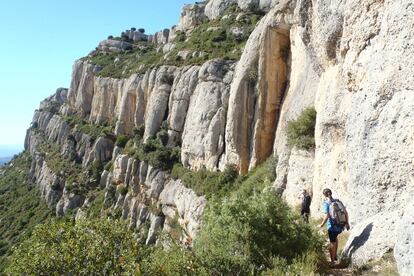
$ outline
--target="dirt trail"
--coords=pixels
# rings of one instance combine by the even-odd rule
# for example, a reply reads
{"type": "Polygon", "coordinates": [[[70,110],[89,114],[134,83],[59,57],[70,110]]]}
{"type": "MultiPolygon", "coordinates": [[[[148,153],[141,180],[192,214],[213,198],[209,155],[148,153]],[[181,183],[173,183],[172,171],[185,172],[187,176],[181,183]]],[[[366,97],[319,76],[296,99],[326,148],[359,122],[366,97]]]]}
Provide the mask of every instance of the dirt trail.
{"type": "Polygon", "coordinates": [[[348,276],[355,275],[355,273],[353,273],[353,269],[350,267],[348,263],[342,261],[336,262],[334,266],[333,267],[329,267],[330,254],[329,253],[329,242],[327,242],[325,246],[325,252],[324,250],[325,256],[326,261],[327,259],[326,268],[327,266],[326,271],[323,272],[322,275],[331,276],[348,276]]]}

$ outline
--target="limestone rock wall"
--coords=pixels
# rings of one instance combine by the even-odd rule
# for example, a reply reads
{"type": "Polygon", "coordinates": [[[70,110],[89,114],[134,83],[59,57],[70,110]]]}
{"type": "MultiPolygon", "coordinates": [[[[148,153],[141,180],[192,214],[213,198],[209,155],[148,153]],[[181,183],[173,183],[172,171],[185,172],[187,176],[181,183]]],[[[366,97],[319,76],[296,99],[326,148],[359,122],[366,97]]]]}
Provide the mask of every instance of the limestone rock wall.
{"type": "Polygon", "coordinates": [[[41,192],[41,196],[45,199],[50,208],[56,208],[57,215],[64,215],[67,211],[81,207],[85,198],[82,196],[74,194],[66,190],[67,182],[69,176],[67,172],[54,169],[54,165],[47,162],[59,162],[56,160],[49,161],[49,155],[54,153],[46,152],[44,148],[51,144],[56,146],[63,162],[76,163],[85,168],[95,161],[106,162],[112,158],[112,154],[114,143],[112,139],[105,137],[99,137],[95,140],[90,136],[74,128],[70,124],[61,113],[56,113],[60,110],[68,110],[66,94],[67,90],[58,89],[54,95],[41,102],[39,110],[35,111],[32,121],[30,130],[28,129],[25,141],[25,149],[29,152],[32,157],[32,162],[29,174],[29,179],[38,187],[41,192]]]}
{"type": "Polygon", "coordinates": [[[413,6],[403,1],[332,1],[328,2],[286,1],[286,6],[281,10],[281,5],[275,7],[285,14],[285,19],[276,24],[290,24],[291,61],[290,78],[277,126],[274,152],[279,158],[276,187],[281,188],[288,200],[298,187],[291,175],[301,169],[305,163],[296,163],[297,155],[286,146],[286,124],[297,117],[304,107],[314,105],[317,111],[316,131],[315,136],[316,147],[314,152],[313,175],[309,176],[307,169],[301,174],[305,180],[312,179],[313,201],[312,210],[313,216],[319,216],[322,200],[321,190],[326,187],[333,189],[335,197],[341,198],[347,206],[354,229],[348,242],[346,252],[356,264],[360,264],[380,257],[393,248],[400,271],[404,271],[400,252],[411,252],[409,242],[403,247],[398,241],[408,237],[395,229],[406,222],[403,214],[408,212],[406,203],[413,200],[412,169],[413,151],[413,117],[413,61],[409,57],[413,55],[412,44],[414,33],[403,26],[413,25],[413,6]]]}
{"type": "Polygon", "coordinates": [[[199,80],[189,103],[188,114],[186,118],[182,138],[182,154],[181,158],[184,165],[193,169],[199,169],[203,167],[213,170],[217,169],[221,157],[224,151],[224,134],[226,122],[226,116],[228,103],[229,87],[232,78],[234,63],[220,60],[213,60],[206,63],[200,68],[199,75],[199,80]]]}
{"type": "Polygon", "coordinates": [[[185,231],[181,232],[180,240],[187,245],[191,245],[192,241],[196,235],[201,225],[201,219],[204,208],[206,204],[206,199],[202,196],[198,196],[190,189],[184,187],[180,180],[174,180],[170,178],[168,174],[163,171],[153,168],[144,161],[141,162],[127,155],[118,155],[114,163],[114,168],[113,172],[104,171],[102,178],[102,185],[106,186],[108,190],[115,190],[114,194],[107,192],[105,200],[114,202],[112,209],[117,210],[122,210],[122,217],[129,221],[129,225],[136,230],[147,234],[145,238],[147,244],[152,244],[156,242],[156,232],[162,230],[168,232],[177,231],[177,222],[185,231]],[[120,194],[121,187],[125,187],[129,191],[125,194],[120,194]]]}

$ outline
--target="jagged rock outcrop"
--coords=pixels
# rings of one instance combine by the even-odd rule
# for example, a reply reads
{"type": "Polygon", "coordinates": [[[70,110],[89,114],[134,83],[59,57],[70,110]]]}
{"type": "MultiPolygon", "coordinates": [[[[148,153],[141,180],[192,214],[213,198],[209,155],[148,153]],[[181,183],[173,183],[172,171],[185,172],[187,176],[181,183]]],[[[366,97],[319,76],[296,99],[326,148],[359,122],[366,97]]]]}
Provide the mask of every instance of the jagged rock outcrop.
{"type": "Polygon", "coordinates": [[[64,178],[60,175],[57,174],[50,169],[45,161],[43,156],[36,154],[33,158],[29,174],[29,179],[37,186],[41,193],[41,197],[44,198],[49,207],[51,207],[58,202],[62,194],[64,186],[64,178]]]}
{"type": "Polygon", "coordinates": [[[200,229],[202,216],[206,203],[205,197],[199,197],[190,189],[184,187],[180,180],[170,180],[165,186],[160,195],[159,199],[163,213],[169,218],[173,220],[176,215],[180,218],[179,222],[188,232],[191,237],[195,237],[200,229]]]}
{"type": "Polygon", "coordinates": [[[180,180],[172,180],[166,172],[155,168],[144,161],[141,162],[126,155],[120,155],[115,159],[113,172],[104,171],[101,178],[101,186],[117,186],[117,192],[121,187],[126,187],[129,191],[125,194],[120,194],[118,191],[115,195],[106,193],[106,201],[112,200],[116,203],[113,206],[114,209],[122,209],[122,217],[128,220],[131,227],[141,231],[145,225],[149,225],[149,230],[145,238],[147,244],[153,244],[156,240],[156,232],[160,230],[170,231],[174,226],[173,221],[177,221],[185,230],[181,238],[183,243],[191,242],[194,237],[197,233],[201,224],[201,218],[206,202],[206,198],[198,196],[190,189],[184,187],[180,180]]]}
{"type": "Polygon", "coordinates": [[[223,15],[226,10],[232,5],[236,5],[243,10],[252,10],[269,11],[272,7],[276,6],[280,2],[284,2],[277,0],[210,0],[207,4],[205,8],[205,12],[206,16],[210,19],[214,19],[219,17],[223,15]]]}
{"type": "Polygon", "coordinates": [[[42,110],[50,108],[54,107],[52,106],[54,105],[60,105],[64,103],[67,99],[68,91],[68,89],[64,88],[58,88],[56,92],[51,96],[42,101],[39,106],[39,109],[42,110]]]}
{"type": "Polygon", "coordinates": [[[218,17],[223,14],[226,9],[232,4],[235,3],[235,0],[212,0],[208,2],[205,8],[205,12],[206,16],[210,19],[214,19],[218,17]]]}
{"type": "MultiPolygon", "coordinates": [[[[132,44],[125,41],[109,39],[105,40],[104,40],[99,43],[98,48],[101,51],[105,53],[114,52],[116,52],[130,50],[132,49],[132,44]]],[[[130,39],[133,39],[133,34],[131,33],[130,39]]]]}
{"type": "Polygon", "coordinates": [[[87,63],[86,61],[79,60],[74,63],[73,69],[72,78],[68,94],[68,101],[70,109],[64,106],[64,114],[69,114],[74,112],[78,112],[82,115],[85,116],[90,113],[93,95],[94,87],[93,78],[94,80],[94,75],[100,71],[99,66],[92,65],[87,63]]]}
{"type": "Polygon", "coordinates": [[[59,216],[64,216],[69,210],[73,210],[77,208],[82,206],[85,200],[84,196],[69,192],[65,189],[64,188],[63,193],[63,194],[56,206],[56,215],[59,216]]]}
{"type": "MultiPolygon", "coordinates": [[[[295,161],[297,157],[287,144],[286,131],[288,122],[298,117],[302,110],[308,106],[315,106],[318,113],[316,124],[316,149],[306,154],[316,159],[307,161],[314,166],[313,173],[306,170],[300,173],[306,182],[313,181],[311,186],[314,195],[313,214],[317,216],[320,212],[323,188],[328,187],[347,204],[356,233],[376,217],[397,217],[372,225],[372,235],[379,237],[393,233],[397,224],[405,210],[403,202],[413,197],[412,175],[413,135],[407,129],[413,129],[412,121],[400,118],[412,118],[412,78],[401,68],[413,68],[413,64],[400,55],[395,56],[395,49],[411,57],[412,51],[405,46],[413,39],[413,34],[404,32],[402,26],[412,23],[413,8],[400,1],[389,3],[374,1],[364,4],[357,1],[348,1],[329,6],[323,3],[312,3],[305,1],[283,1],[267,14],[258,25],[250,37],[243,54],[236,68],[230,92],[226,129],[226,161],[238,165],[243,173],[267,156],[270,148],[268,141],[274,138],[273,151],[279,158],[275,186],[285,191],[285,196],[295,202],[292,196],[298,189],[294,175],[303,168],[303,164],[295,161]],[[256,82],[249,82],[249,70],[255,66],[257,61],[259,70],[256,82]],[[402,25],[387,23],[397,19],[397,10],[406,15],[402,25]],[[285,80],[286,88],[269,88],[269,80],[275,83],[285,80]],[[285,55],[285,65],[278,64],[276,54],[285,55]],[[258,97],[250,91],[257,91],[258,97]],[[408,80],[403,85],[401,79],[408,80]],[[388,18],[385,22],[380,18],[388,18]]],[[[368,235],[366,245],[349,251],[355,263],[361,263],[380,257],[395,246],[395,239],[387,242],[368,235]]],[[[349,245],[357,237],[352,236],[349,245]]]]}
{"type": "Polygon", "coordinates": [[[99,137],[95,142],[91,150],[87,156],[85,156],[83,165],[86,167],[95,161],[96,161],[100,163],[104,163],[111,160],[114,146],[114,143],[112,139],[107,138],[103,137],[99,137]]]}
{"type": "Polygon", "coordinates": [[[313,184],[314,166],[314,155],[313,151],[300,150],[295,148],[292,151],[289,157],[288,172],[286,179],[287,186],[285,188],[283,195],[286,201],[290,203],[294,206],[298,206],[301,202],[301,198],[303,190],[312,191],[313,184]]]}
{"type": "MultiPolygon", "coordinates": [[[[175,31],[189,31],[193,29],[195,27],[201,24],[206,18],[205,11],[204,11],[206,3],[195,3],[197,4],[193,4],[185,5],[182,9],[182,10],[178,25],[175,29],[175,31]]],[[[170,31],[170,35],[171,37],[171,33],[170,31]]]]}

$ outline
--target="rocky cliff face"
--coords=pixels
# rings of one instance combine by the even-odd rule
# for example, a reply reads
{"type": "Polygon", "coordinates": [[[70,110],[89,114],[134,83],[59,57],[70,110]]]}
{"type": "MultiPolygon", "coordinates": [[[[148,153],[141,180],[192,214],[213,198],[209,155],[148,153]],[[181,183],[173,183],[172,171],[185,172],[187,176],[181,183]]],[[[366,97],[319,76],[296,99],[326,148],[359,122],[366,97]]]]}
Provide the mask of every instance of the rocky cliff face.
{"type": "MultiPolygon", "coordinates": [[[[102,68],[83,59],[75,62],[70,90],[59,89],[55,96],[44,101],[36,112],[24,146],[34,157],[30,177],[37,183],[49,205],[57,204],[57,213],[62,214],[79,207],[78,216],[91,205],[93,197],[79,195],[67,188],[70,178],[45,151],[45,142],[59,145],[58,153],[66,160],[74,160],[80,171],[90,169],[94,162],[104,163],[113,160],[113,171],[104,170],[99,184],[107,190],[106,202],[113,200],[113,210],[122,210],[122,217],[129,220],[131,227],[141,229],[148,224],[147,243],[155,243],[155,233],[161,229],[169,232],[176,219],[187,230],[182,242],[190,242],[200,226],[200,220],[206,200],[183,186],[180,180],[172,180],[167,172],[130,156],[114,145],[114,135],[132,136],[136,129],[143,128],[143,141],[148,141],[162,129],[168,132],[167,147],[181,146],[181,164],[190,169],[224,170],[228,165],[235,165],[243,174],[272,155],[278,156],[277,179],[274,185],[292,205],[296,204],[298,192],[305,187],[313,192],[312,214],[319,217],[322,200],[321,190],[329,186],[348,208],[353,230],[345,251],[357,265],[380,257],[393,249],[401,273],[407,275],[414,272],[412,236],[409,231],[413,222],[410,203],[414,198],[414,139],[413,46],[414,5],[405,1],[355,1],[248,1],[212,0],[205,4],[185,6],[178,26],[148,37],[149,43],[155,43],[164,56],[173,51],[179,31],[189,36],[194,28],[208,19],[223,20],[229,7],[239,6],[237,17],[242,19],[246,12],[254,10],[265,14],[249,37],[239,60],[211,59],[201,64],[156,66],[123,79],[98,76],[102,68]],[[316,148],[311,150],[292,149],[287,142],[287,126],[308,106],[314,106],[317,112],[315,138],[316,148]],[[96,136],[92,130],[85,131],[85,125],[113,128],[111,133],[96,136]],[[126,193],[119,187],[128,187],[126,193]]],[[[85,186],[98,185],[92,176],[85,174],[85,186]]]]}

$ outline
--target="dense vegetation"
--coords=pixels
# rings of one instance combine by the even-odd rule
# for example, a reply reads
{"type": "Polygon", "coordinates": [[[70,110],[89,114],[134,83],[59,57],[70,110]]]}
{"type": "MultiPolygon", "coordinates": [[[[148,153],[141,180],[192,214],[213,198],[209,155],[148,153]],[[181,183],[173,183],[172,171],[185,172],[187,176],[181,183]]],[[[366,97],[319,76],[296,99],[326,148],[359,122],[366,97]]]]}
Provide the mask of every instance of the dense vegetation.
{"type": "MultiPolygon", "coordinates": [[[[147,247],[141,243],[134,243],[133,233],[122,224],[116,221],[100,220],[85,221],[75,224],[71,222],[57,222],[39,227],[30,238],[20,245],[11,258],[10,273],[21,272],[28,274],[63,274],[69,270],[73,273],[83,275],[103,271],[117,275],[139,273],[146,275],[247,275],[256,274],[273,275],[280,273],[311,272],[315,270],[320,255],[322,242],[319,235],[284,203],[282,199],[267,188],[274,179],[274,160],[269,160],[243,178],[232,176],[228,179],[225,174],[216,173],[214,180],[227,179],[229,188],[225,188],[226,194],[215,189],[216,193],[211,193],[208,207],[205,213],[203,229],[195,240],[193,249],[181,247],[172,236],[160,236],[161,243],[154,247],[147,247]],[[162,246],[168,244],[167,248],[162,246]]],[[[213,183],[213,179],[206,182],[201,176],[192,182],[213,183]]]]}
{"type": "Polygon", "coordinates": [[[98,220],[82,220],[75,223],[73,220],[50,223],[38,226],[33,232],[30,238],[17,247],[12,256],[10,262],[11,263],[6,272],[12,275],[105,275],[113,274],[118,275],[134,275],[138,269],[136,262],[136,256],[138,256],[138,245],[131,231],[129,231],[126,224],[118,221],[98,220]]]}
{"type": "Polygon", "coordinates": [[[11,247],[29,236],[35,226],[40,223],[47,221],[54,213],[40,197],[40,192],[31,184],[27,183],[27,173],[30,168],[30,157],[26,154],[23,154],[12,160],[11,165],[0,169],[0,275],[7,264],[7,257],[10,253],[11,247]]]}
{"type": "Polygon", "coordinates": [[[155,44],[141,41],[133,44],[133,49],[128,51],[108,53],[97,52],[85,58],[92,63],[102,67],[98,75],[106,77],[120,78],[124,78],[136,73],[142,73],[149,68],[156,67],[162,65],[173,65],[177,66],[198,64],[199,65],[210,59],[219,58],[234,60],[238,60],[242,53],[245,44],[250,34],[263,14],[250,12],[241,14],[241,16],[236,16],[240,11],[236,5],[232,5],[223,17],[211,21],[207,20],[202,24],[196,27],[188,37],[184,32],[178,31],[174,42],[176,47],[165,56],[162,52],[162,49],[157,49],[155,44]],[[179,55],[180,51],[186,51],[190,54],[185,59],[179,55]]]}
{"type": "Polygon", "coordinates": [[[100,125],[98,124],[93,124],[82,118],[78,116],[74,115],[70,116],[65,116],[63,117],[65,121],[69,124],[69,126],[73,128],[76,127],[76,130],[88,135],[92,141],[94,141],[100,136],[110,136],[113,131],[115,123],[113,121],[109,124],[100,125]]]}
{"type": "Polygon", "coordinates": [[[144,133],[143,126],[136,128],[134,132],[135,133],[134,137],[125,143],[125,148],[123,152],[129,155],[140,161],[146,161],[155,168],[170,171],[172,167],[180,161],[180,147],[167,147],[168,137],[167,129],[166,124],[163,124],[161,128],[157,134],[153,137],[149,137],[145,142],[143,136],[144,133]]]}
{"type": "MultiPolygon", "coordinates": [[[[60,147],[57,145],[46,141],[39,145],[38,151],[46,160],[48,168],[52,170],[56,174],[66,179],[65,186],[67,191],[75,194],[86,195],[87,192],[96,188],[103,170],[103,164],[97,161],[94,162],[85,168],[77,162],[77,159],[71,160],[63,157],[60,151],[60,147]]],[[[52,187],[52,189],[60,189],[60,187],[52,187]]]]}
{"type": "Polygon", "coordinates": [[[315,131],[316,115],[316,111],[314,107],[309,107],[303,110],[303,111],[297,119],[288,123],[287,134],[288,142],[291,147],[296,147],[300,149],[304,149],[307,150],[311,149],[315,147],[315,131]]]}

